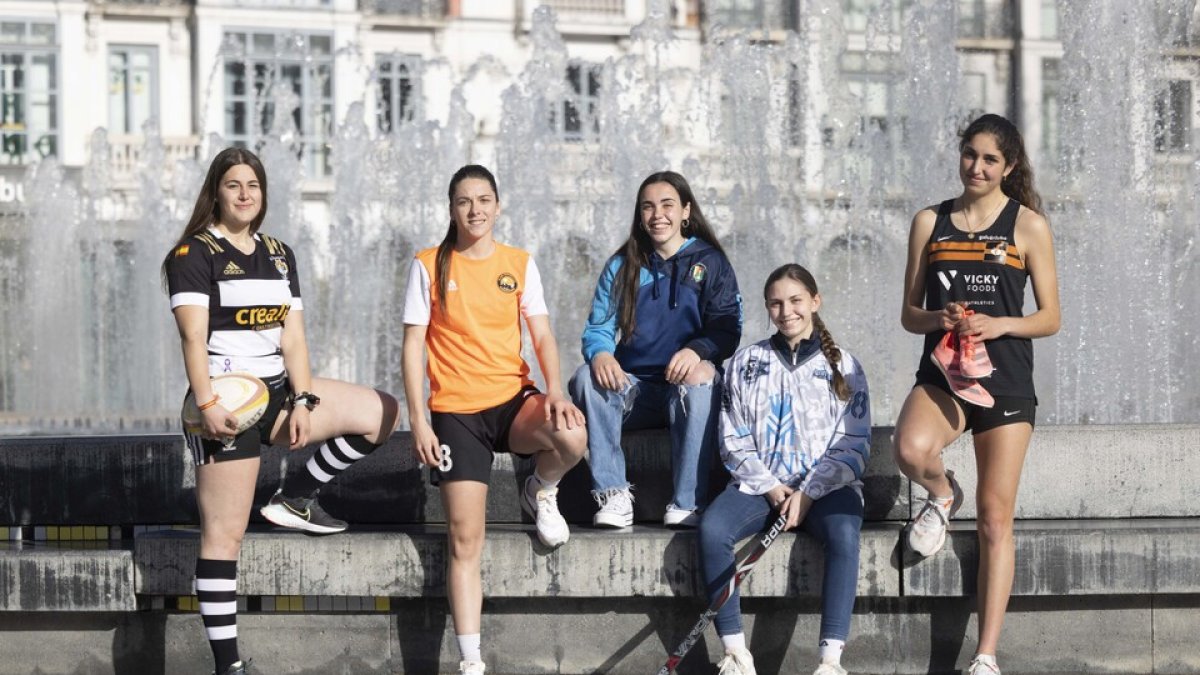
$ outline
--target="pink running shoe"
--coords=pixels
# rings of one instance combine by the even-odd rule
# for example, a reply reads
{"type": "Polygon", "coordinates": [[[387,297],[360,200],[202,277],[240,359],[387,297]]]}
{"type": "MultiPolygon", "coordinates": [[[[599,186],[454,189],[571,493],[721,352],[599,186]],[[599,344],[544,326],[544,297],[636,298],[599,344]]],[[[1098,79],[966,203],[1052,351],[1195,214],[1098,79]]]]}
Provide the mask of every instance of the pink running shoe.
{"type": "MultiPolygon", "coordinates": [[[[989,377],[993,373],[994,368],[983,341],[968,335],[959,337],[960,353],[960,372],[963,377],[974,379],[989,377]]],[[[967,317],[975,313],[971,310],[966,310],[967,317]]]]}
{"type": "Polygon", "coordinates": [[[932,351],[930,357],[932,361],[949,381],[950,377],[949,371],[953,369],[957,371],[959,367],[958,339],[956,334],[951,331],[947,331],[932,351]]]}
{"type": "MultiPolygon", "coordinates": [[[[943,339],[930,355],[930,359],[937,365],[944,375],[954,395],[967,402],[983,408],[993,408],[995,403],[994,399],[978,381],[963,376],[960,370],[959,359],[952,359],[948,365],[943,364],[939,357],[939,350],[949,341],[954,339],[951,333],[947,333],[947,337],[943,339]]],[[[944,350],[941,357],[945,358],[944,350]]]]}

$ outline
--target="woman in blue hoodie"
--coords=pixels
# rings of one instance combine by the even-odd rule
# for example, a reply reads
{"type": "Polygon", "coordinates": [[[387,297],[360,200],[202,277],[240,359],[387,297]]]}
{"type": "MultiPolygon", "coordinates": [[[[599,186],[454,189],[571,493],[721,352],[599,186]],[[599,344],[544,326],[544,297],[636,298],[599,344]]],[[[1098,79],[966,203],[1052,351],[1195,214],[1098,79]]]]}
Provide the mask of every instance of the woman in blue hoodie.
{"type": "Polygon", "coordinates": [[[650,175],[640,186],[628,239],[605,264],[597,285],[591,311],[581,340],[585,364],[576,372],[569,386],[573,397],[586,416],[589,430],[589,460],[593,477],[593,495],[601,507],[593,519],[596,526],[620,528],[633,524],[633,498],[620,442],[622,431],[668,427],[671,435],[673,498],[662,519],[668,527],[695,527],[706,500],[708,471],[715,453],[720,366],[739,346],[742,324],[741,300],[734,272],[684,177],[668,170],[650,175]]]}

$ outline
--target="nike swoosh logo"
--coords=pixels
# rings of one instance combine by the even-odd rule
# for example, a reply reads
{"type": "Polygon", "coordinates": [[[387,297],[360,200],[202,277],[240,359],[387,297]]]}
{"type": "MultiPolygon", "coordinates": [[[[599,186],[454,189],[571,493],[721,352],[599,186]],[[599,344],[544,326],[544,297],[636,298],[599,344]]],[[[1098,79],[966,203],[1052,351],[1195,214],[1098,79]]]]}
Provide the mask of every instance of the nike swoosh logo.
{"type": "Polygon", "coordinates": [[[936,241],[939,242],[944,241],[952,237],[954,235],[947,235],[949,236],[945,236],[937,238],[936,241]]]}
{"type": "Polygon", "coordinates": [[[302,511],[297,510],[291,506],[285,501],[283,504],[287,509],[299,517],[303,518],[306,521],[310,519],[310,510],[311,509],[307,508],[302,511]]]}
{"type": "Polygon", "coordinates": [[[1009,411],[1005,410],[1002,414],[1006,417],[1011,416],[1019,413],[1020,411],[1021,410],[1009,411]]]}

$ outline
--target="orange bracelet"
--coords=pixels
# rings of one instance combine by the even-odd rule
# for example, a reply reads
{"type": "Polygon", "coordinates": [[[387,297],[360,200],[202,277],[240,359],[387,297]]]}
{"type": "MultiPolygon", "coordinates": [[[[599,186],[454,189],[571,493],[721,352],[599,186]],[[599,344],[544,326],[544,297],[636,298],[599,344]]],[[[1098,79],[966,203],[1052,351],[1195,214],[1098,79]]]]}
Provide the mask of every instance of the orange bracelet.
{"type": "Polygon", "coordinates": [[[215,393],[213,399],[202,405],[197,406],[199,411],[205,411],[215,406],[220,400],[220,396],[215,393]]]}

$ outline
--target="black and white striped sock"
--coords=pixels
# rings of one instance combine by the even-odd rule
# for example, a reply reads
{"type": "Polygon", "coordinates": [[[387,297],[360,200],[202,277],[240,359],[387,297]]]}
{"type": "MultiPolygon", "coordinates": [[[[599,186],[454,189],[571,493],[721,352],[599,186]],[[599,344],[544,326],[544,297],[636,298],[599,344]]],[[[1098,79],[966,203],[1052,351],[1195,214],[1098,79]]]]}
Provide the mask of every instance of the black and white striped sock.
{"type": "Polygon", "coordinates": [[[231,665],[239,660],[237,642],[237,601],[236,594],[237,560],[216,560],[199,558],[196,565],[195,586],[200,612],[215,660],[217,673],[222,673],[231,665]]]}
{"type": "Polygon", "coordinates": [[[285,494],[291,497],[308,497],[355,462],[370,454],[381,445],[369,442],[363,435],[346,435],[330,439],[321,445],[306,464],[306,471],[291,479],[285,487],[285,494]]]}

